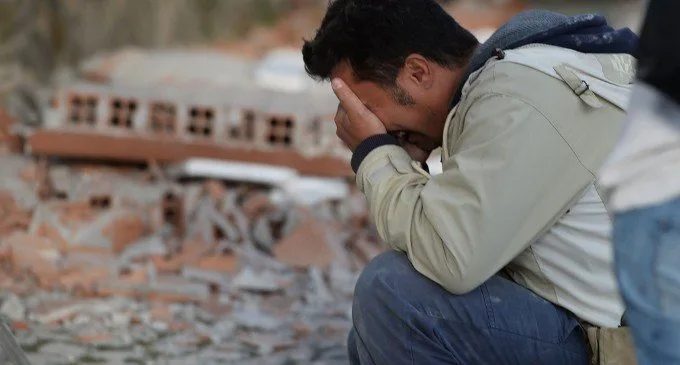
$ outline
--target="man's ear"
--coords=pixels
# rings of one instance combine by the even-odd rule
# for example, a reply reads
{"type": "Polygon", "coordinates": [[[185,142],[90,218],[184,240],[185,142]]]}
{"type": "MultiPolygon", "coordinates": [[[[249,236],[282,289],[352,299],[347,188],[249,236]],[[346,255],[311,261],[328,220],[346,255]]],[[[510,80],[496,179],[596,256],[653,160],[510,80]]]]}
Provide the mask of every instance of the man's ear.
{"type": "Polygon", "coordinates": [[[406,58],[403,70],[401,75],[407,83],[413,83],[423,89],[428,89],[432,87],[434,83],[433,70],[428,60],[424,57],[418,54],[411,54],[406,58]]]}

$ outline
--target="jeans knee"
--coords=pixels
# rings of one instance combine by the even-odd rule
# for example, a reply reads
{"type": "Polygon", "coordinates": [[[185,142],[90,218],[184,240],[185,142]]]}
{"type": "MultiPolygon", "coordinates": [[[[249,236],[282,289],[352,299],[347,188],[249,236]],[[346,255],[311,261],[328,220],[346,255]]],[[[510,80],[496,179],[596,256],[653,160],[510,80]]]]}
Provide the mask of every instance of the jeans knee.
{"type": "Polygon", "coordinates": [[[393,301],[394,297],[400,291],[395,289],[395,285],[399,284],[401,280],[399,278],[416,273],[410,264],[406,255],[395,251],[388,251],[377,256],[365,267],[357,281],[354,294],[354,309],[364,310],[377,305],[386,301],[393,301]]]}

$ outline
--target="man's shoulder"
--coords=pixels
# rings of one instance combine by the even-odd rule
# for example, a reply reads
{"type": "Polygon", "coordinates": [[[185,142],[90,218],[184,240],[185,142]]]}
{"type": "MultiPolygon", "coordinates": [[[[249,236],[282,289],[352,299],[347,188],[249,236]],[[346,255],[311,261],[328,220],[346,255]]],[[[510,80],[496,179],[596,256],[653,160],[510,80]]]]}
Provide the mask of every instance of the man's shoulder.
{"type": "Polygon", "coordinates": [[[475,74],[469,85],[467,92],[463,101],[473,101],[490,94],[499,94],[521,99],[532,105],[538,104],[538,99],[547,95],[551,96],[556,99],[568,95],[563,83],[540,71],[523,64],[505,60],[491,59],[486,65],[475,74]]]}
{"type": "MultiPolygon", "coordinates": [[[[470,102],[490,93],[511,96],[524,100],[540,109],[546,104],[550,106],[555,102],[569,101],[578,104],[586,100],[578,95],[582,81],[586,79],[599,85],[606,84],[604,90],[609,90],[611,85],[615,89],[630,88],[635,72],[635,60],[632,56],[620,54],[585,54],[557,47],[539,45],[517,50],[507,51],[504,56],[490,59],[483,67],[470,77],[463,98],[470,102]],[[577,85],[572,85],[575,79],[577,85]]],[[[610,99],[606,93],[597,95],[602,99],[613,100],[616,105],[616,98],[610,99]]]]}

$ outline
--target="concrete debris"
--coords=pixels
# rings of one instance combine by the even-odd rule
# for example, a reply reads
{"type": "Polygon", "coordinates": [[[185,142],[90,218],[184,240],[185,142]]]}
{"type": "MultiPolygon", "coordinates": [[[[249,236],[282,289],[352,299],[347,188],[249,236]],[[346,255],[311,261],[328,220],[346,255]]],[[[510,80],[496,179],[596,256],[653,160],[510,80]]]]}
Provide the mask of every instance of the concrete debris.
{"type": "Polygon", "coordinates": [[[297,172],[293,169],[268,165],[261,165],[206,159],[190,159],[182,163],[171,166],[166,170],[169,176],[177,178],[202,178],[244,182],[278,186],[280,186],[290,180],[298,177],[297,172]]]}
{"type": "Polygon", "coordinates": [[[367,207],[345,180],[301,177],[299,169],[266,166],[248,167],[213,162],[206,165],[187,164],[166,176],[134,168],[38,160],[10,155],[0,157],[0,318],[13,330],[19,344],[36,365],[97,363],[108,364],[295,364],[334,363],[344,355],[353,287],[362,266],[383,249],[367,217],[367,207]],[[171,180],[179,176],[191,177],[187,180],[171,180]]]}
{"type": "Polygon", "coordinates": [[[341,179],[337,179],[310,177],[301,177],[297,179],[285,182],[282,188],[283,193],[278,196],[288,197],[296,203],[309,206],[321,203],[327,201],[338,201],[346,198],[349,194],[349,188],[347,182],[341,179]]]}
{"type": "Polygon", "coordinates": [[[153,235],[144,238],[128,246],[120,255],[120,260],[124,262],[132,261],[138,259],[148,258],[154,256],[164,256],[169,253],[167,246],[163,243],[163,239],[158,235],[153,235]]]}
{"type": "Polygon", "coordinates": [[[239,310],[234,313],[234,320],[239,327],[246,329],[264,331],[274,331],[280,328],[283,324],[283,320],[267,314],[263,312],[258,308],[250,307],[246,307],[246,308],[239,310]]]}
{"type": "Polygon", "coordinates": [[[86,349],[80,346],[70,344],[62,343],[58,343],[50,343],[45,345],[40,348],[40,353],[41,353],[47,356],[52,357],[61,361],[73,363],[78,361],[84,357],[87,353],[86,349]]]}
{"type": "Polygon", "coordinates": [[[231,339],[235,336],[237,327],[236,323],[234,321],[227,319],[223,319],[212,326],[209,331],[208,335],[211,341],[215,344],[221,344],[231,339]]]}
{"type": "Polygon", "coordinates": [[[234,279],[232,284],[235,289],[262,292],[273,292],[281,290],[282,287],[279,281],[280,278],[275,274],[269,271],[255,271],[249,267],[245,267],[234,279]]]}
{"type": "Polygon", "coordinates": [[[11,293],[7,293],[2,299],[0,296],[0,314],[5,316],[12,321],[20,321],[24,319],[25,314],[26,310],[23,304],[19,298],[15,294],[11,293]]]}

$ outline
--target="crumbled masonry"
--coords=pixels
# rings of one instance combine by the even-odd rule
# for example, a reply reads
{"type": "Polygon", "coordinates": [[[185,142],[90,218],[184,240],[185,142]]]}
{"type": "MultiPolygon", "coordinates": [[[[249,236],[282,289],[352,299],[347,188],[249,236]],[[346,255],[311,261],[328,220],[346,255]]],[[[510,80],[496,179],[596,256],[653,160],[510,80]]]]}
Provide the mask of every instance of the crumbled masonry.
{"type": "Polygon", "coordinates": [[[367,218],[367,211],[362,195],[353,189],[348,197],[301,205],[294,199],[272,199],[286,191],[247,183],[194,179],[183,182],[158,178],[158,173],[140,168],[48,162],[8,153],[0,161],[0,313],[33,364],[340,364],[346,364],[345,340],[351,324],[349,316],[353,286],[362,267],[383,248],[367,218]]]}

